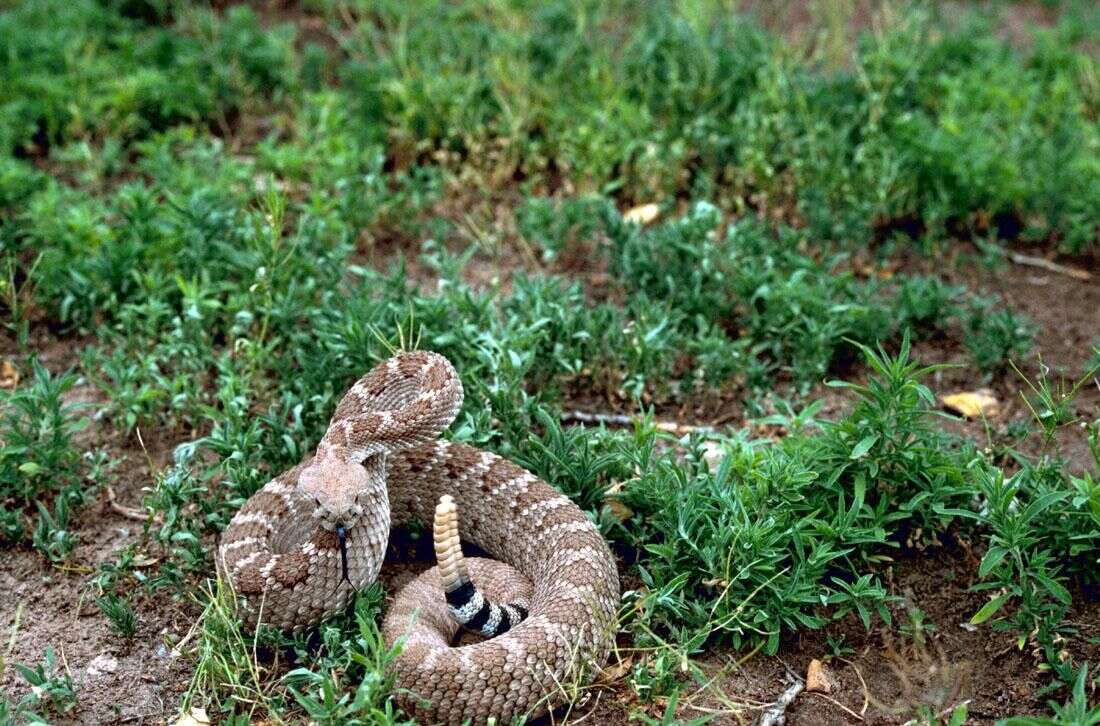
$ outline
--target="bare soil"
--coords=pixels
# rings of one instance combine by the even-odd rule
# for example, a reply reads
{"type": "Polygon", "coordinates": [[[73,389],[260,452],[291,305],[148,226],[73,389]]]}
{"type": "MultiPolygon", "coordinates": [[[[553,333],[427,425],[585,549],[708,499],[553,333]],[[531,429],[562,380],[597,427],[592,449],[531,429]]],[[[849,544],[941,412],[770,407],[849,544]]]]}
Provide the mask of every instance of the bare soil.
{"type": "MultiPolygon", "coordinates": [[[[77,689],[77,710],[54,723],[164,723],[177,713],[179,698],[190,680],[191,665],[170,647],[189,631],[195,620],[196,608],[175,601],[163,590],[156,597],[138,596],[133,603],[138,616],[138,630],[132,640],[115,633],[95,603],[97,594],[88,579],[100,564],[115,560],[120,549],[143,542],[143,523],[114,512],[101,490],[90,505],[75,514],[78,545],[64,566],[53,566],[34,549],[4,547],[0,569],[0,620],[5,668],[0,671],[0,689],[9,699],[20,700],[30,689],[11,664],[20,662],[32,666],[42,663],[47,648],[53,648],[77,689]]],[[[81,443],[91,448],[106,447],[116,465],[114,488],[119,501],[130,508],[139,505],[143,488],[151,485],[155,471],[167,466],[169,449],[147,440],[144,449],[94,425],[81,443]]],[[[90,387],[82,386],[70,391],[70,400],[95,401],[90,387]]],[[[44,363],[50,367],[70,356],[46,353],[44,363]]]]}

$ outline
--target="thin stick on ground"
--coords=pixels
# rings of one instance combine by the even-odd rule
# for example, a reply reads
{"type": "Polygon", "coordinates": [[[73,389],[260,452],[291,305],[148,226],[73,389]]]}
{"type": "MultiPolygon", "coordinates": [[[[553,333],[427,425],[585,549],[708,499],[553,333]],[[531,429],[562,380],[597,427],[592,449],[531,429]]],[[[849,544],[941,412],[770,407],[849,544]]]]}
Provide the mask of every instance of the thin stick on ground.
{"type": "Polygon", "coordinates": [[[106,492],[109,506],[112,511],[124,517],[135,520],[145,522],[150,520],[158,524],[162,522],[162,517],[158,514],[152,517],[150,512],[148,512],[125,506],[118,502],[115,492],[111,486],[106,486],[106,492]]]}
{"type": "MultiPolygon", "coordinates": [[[[564,423],[600,424],[608,426],[624,427],[633,426],[639,420],[638,416],[604,413],[594,413],[579,411],[563,411],[559,419],[564,423]]],[[[709,434],[717,434],[717,430],[714,426],[682,424],[676,422],[662,421],[655,421],[654,425],[658,430],[679,435],[694,433],[709,434]]]]}
{"type": "Polygon", "coordinates": [[[856,720],[860,722],[864,720],[863,716],[831,697],[822,693],[814,692],[813,695],[823,699],[846,712],[849,715],[856,720]]]}
{"type": "Polygon", "coordinates": [[[1008,251],[1006,254],[1013,263],[1021,265],[1039,268],[1058,274],[1064,275],[1082,281],[1087,281],[1091,279],[1091,275],[1088,271],[1059,264],[1044,258],[1008,251]]]}
{"type": "Polygon", "coordinates": [[[842,658],[841,660],[851,666],[853,670],[856,674],[861,684],[862,693],[864,701],[860,713],[860,717],[865,716],[870,702],[870,692],[865,680],[861,672],[854,662],[842,658]]]}
{"type": "Polygon", "coordinates": [[[6,651],[0,658],[0,678],[4,675],[8,659],[11,657],[17,642],[17,638],[23,616],[25,603],[21,600],[16,608],[12,624],[6,651]]]}
{"type": "Polygon", "coordinates": [[[790,685],[779,697],[772,705],[765,709],[757,726],[782,726],[785,722],[786,710],[797,697],[804,690],[804,683],[799,679],[790,685]]]}

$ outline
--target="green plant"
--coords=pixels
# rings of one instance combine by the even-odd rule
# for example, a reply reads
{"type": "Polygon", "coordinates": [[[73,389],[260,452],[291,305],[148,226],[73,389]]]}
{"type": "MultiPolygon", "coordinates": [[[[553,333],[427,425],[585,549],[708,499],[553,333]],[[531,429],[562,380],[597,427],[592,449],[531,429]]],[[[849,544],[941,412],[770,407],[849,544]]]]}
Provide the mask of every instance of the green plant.
{"type": "Polygon", "coordinates": [[[629,679],[631,686],[638,698],[644,702],[651,702],[677,693],[680,688],[681,665],[684,661],[682,656],[667,648],[661,648],[654,653],[648,654],[635,664],[629,679]]]}
{"type": "Polygon", "coordinates": [[[17,264],[14,256],[8,254],[0,258],[0,264],[3,268],[0,272],[0,302],[6,307],[10,317],[4,321],[5,327],[14,332],[21,349],[28,345],[30,321],[29,317],[34,295],[35,268],[41,258],[37,256],[33,262],[20,271],[25,279],[18,281],[16,277],[17,264]]]}
{"type": "Polygon", "coordinates": [[[985,581],[975,586],[974,590],[992,590],[996,595],[971,617],[971,623],[977,625],[993,619],[995,627],[1015,630],[1020,649],[1033,634],[1041,644],[1048,644],[1071,602],[1071,596],[1063,581],[1060,566],[1051,551],[1043,546],[1042,531],[1035,526],[1042,514],[1069,497],[1069,491],[1036,491],[1022,485],[1029,478],[1026,471],[1011,477],[998,470],[992,470],[978,461],[971,466],[983,507],[978,511],[937,507],[939,513],[978,521],[990,529],[989,547],[980,564],[978,574],[985,581]],[[1007,618],[1000,612],[1010,602],[1015,606],[1007,618]]]}
{"type": "Polygon", "coordinates": [[[1092,351],[1092,354],[1085,366],[1085,370],[1094,370],[1092,371],[1100,370],[1100,337],[1093,342],[1091,347],[1092,351]]]}
{"type": "Polygon", "coordinates": [[[676,711],[681,691],[675,690],[670,695],[664,710],[659,718],[654,718],[643,712],[636,711],[631,713],[630,718],[631,722],[637,720],[649,726],[671,726],[675,724],[683,724],[687,726],[701,726],[710,722],[714,717],[707,715],[693,718],[687,721],[676,718],[676,711]]]}
{"type": "Polygon", "coordinates": [[[46,647],[44,662],[33,667],[18,663],[13,665],[21,677],[31,686],[32,692],[21,705],[26,706],[43,706],[57,715],[63,715],[71,712],[77,707],[77,699],[75,687],[65,665],[58,662],[57,656],[52,647],[46,647]]]}
{"type": "Polygon", "coordinates": [[[1031,396],[1020,392],[1025,404],[1042,428],[1047,442],[1052,440],[1057,430],[1076,421],[1072,406],[1082,388],[1090,383],[1100,370],[1100,360],[1095,364],[1090,364],[1081,378],[1068,385],[1063,379],[1053,385],[1050,379],[1050,369],[1040,361],[1039,374],[1034,382],[1024,375],[1013,362],[1012,367],[1025,383],[1031,392],[1031,396]]]}
{"type": "Polygon", "coordinates": [[[836,658],[849,657],[855,654],[854,649],[845,642],[846,638],[843,634],[837,636],[826,634],[826,643],[828,651],[828,658],[832,659],[836,658]]]}
{"type": "Polygon", "coordinates": [[[126,600],[112,593],[108,593],[96,600],[96,604],[108,619],[115,630],[126,637],[133,637],[136,632],[137,623],[134,611],[126,600]]]}
{"type": "Polygon", "coordinates": [[[343,640],[330,652],[339,654],[340,664],[322,671],[300,668],[290,671],[283,679],[298,705],[316,722],[326,724],[384,724],[407,723],[397,712],[388,696],[392,688],[392,672],[388,668],[400,653],[401,643],[387,648],[376,620],[382,592],[374,587],[358,597],[355,609],[355,624],[358,635],[343,640]]]}
{"type": "Polygon", "coordinates": [[[1013,717],[1000,722],[1004,726],[1093,726],[1100,723],[1100,706],[1092,705],[1086,691],[1088,687],[1088,669],[1087,665],[1080,668],[1074,681],[1070,700],[1062,704],[1053,701],[1050,705],[1053,712],[1053,718],[1035,717],[1013,717]]]}
{"type": "Polygon", "coordinates": [[[1030,351],[1034,341],[1034,326],[1025,318],[1004,307],[994,309],[994,301],[987,299],[974,299],[965,319],[966,343],[975,365],[985,373],[1002,372],[1011,364],[1020,359],[1030,351]]]}
{"type": "Polygon", "coordinates": [[[936,631],[935,625],[926,621],[926,614],[920,608],[907,604],[908,623],[899,625],[899,632],[911,639],[915,648],[925,648],[928,637],[936,631]]]}
{"type": "Polygon", "coordinates": [[[899,328],[909,328],[916,335],[925,335],[932,332],[944,332],[948,323],[958,312],[958,301],[963,292],[961,288],[947,284],[938,277],[929,277],[917,276],[903,280],[894,299],[895,316],[899,319],[899,328]]]}
{"type": "Polygon", "coordinates": [[[0,502],[3,514],[0,518],[1,531],[8,540],[18,541],[25,537],[25,512],[32,503],[38,512],[33,531],[33,539],[36,547],[53,560],[63,559],[75,544],[72,534],[67,531],[70,507],[82,503],[89,494],[84,479],[85,472],[80,452],[72,439],[89,421],[77,416],[79,405],[65,402],[66,393],[76,384],[76,376],[70,373],[55,377],[35,359],[31,360],[33,378],[24,385],[0,397],[5,406],[0,418],[0,502]],[[53,512],[47,505],[53,499],[53,512]]]}
{"type": "Polygon", "coordinates": [[[207,583],[203,612],[198,622],[198,635],[193,651],[195,665],[190,685],[181,702],[181,710],[186,712],[194,705],[215,709],[229,715],[244,713],[250,718],[269,713],[277,713],[283,702],[276,692],[276,683],[267,676],[268,669],[259,659],[260,630],[248,637],[237,616],[237,599],[229,584],[220,579],[214,584],[207,583]]]}
{"type": "Polygon", "coordinates": [[[53,513],[39,501],[35,503],[38,510],[38,516],[37,525],[33,533],[33,542],[35,547],[53,562],[60,562],[67,558],[76,545],[76,536],[68,529],[70,514],[68,500],[62,495],[56,499],[53,513]]]}

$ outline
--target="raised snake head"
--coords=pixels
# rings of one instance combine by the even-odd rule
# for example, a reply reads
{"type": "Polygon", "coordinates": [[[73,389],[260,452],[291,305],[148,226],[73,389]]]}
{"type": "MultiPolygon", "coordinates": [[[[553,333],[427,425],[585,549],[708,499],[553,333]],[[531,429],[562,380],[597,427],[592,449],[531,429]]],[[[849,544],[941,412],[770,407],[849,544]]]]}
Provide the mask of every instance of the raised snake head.
{"type": "Polygon", "coordinates": [[[385,467],[385,454],[380,453],[367,457],[361,465],[330,453],[321,455],[302,470],[297,483],[297,490],[300,495],[315,505],[312,515],[321,527],[329,531],[347,530],[357,526],[368,506],[377,505],[379,493],[386,490],[385,467]]]}

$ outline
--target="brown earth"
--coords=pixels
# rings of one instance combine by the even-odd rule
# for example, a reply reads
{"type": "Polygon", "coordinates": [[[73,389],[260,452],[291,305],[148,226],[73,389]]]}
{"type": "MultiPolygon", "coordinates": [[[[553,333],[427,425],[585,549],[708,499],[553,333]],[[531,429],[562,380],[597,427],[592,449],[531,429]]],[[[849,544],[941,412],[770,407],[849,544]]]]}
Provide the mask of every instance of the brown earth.
{"type": "MultiPolygon", "coordinates": [[[[124,547],[143,544],[143,522],[120,515],[110,507],[105,492],[99,492],[92,503],[74,514],[77,546],[64,566],[53,566],[34,549],[4,547],[0,575],[0,625],[3,645],[0,654],[0,692],[15,702],[24,697],[30,689],[11,664],[22,663],[33,666],[43,661],[47,646],[54,649],[63,668],[77,688],[77,712],[52,719],[53,723],[162,723],[177,712],[180,696],[190,680],[191,664],[172,651],[171,644],[186,635],[195,621],[195,608],[173,601],[164,589],[154,597],[136,594],[133,604],[138,616],[137,632],[131,640],[115,633],[95,603],[98,594],[88,580],[100,564],[113,561],[124,547]]],[[[88,449],[105,448],[115,465],[112,477],[119,502],[133,508],[140,503],[143,487],[152,486],[154,474],[169,464],[170,448],[146,437],[144,448],[136,440],[128,441],[97,424],[81,434],[80,444],[88,449]]],[[[42,362],[57,372],[74,364],[75,346],[44,345],[42,362]]],[[[96,395],[91,386],[81,385],[69,391],[68,401],[89,404],[86,415],[94,415],[96,395]]]]}

